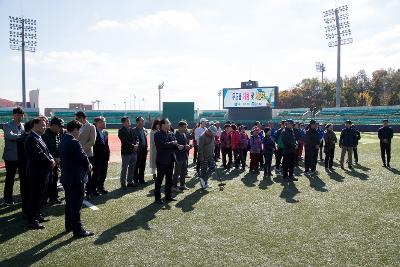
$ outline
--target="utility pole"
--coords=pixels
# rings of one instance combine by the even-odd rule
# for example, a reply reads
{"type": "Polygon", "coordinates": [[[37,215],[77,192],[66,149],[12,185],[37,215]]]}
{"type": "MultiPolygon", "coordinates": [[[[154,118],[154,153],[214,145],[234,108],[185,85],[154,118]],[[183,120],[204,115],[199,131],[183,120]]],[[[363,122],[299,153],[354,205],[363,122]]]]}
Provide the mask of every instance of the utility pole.
{"type": "Polygon", "coordinates": [[[219,103],[219,110],[221,110],[221,100],[222,90],[220,90],[218,91],[219,103]]]}

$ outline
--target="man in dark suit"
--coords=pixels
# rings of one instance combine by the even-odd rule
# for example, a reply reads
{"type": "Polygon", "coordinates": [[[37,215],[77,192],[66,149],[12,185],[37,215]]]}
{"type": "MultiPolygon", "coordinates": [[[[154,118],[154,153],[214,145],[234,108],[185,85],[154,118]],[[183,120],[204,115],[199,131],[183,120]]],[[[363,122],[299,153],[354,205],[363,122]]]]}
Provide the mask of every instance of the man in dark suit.
{"type": "Polygon", "coordinates": [[[45,202],[46,195],[50,172],[56,165],[55,161],[41,137],[46,129],[45,121],[39,118],[32,119],[33,127],[30,134],[27,138],[24,145],[27,158],[27,166],[26,171],[30,184],[30,190],[29,205],[28,218],[29,222],[28,227],[34,229],[42,229],[45,227],[40,223],[48,221],[41,213],[42,208],[45,202]]]}
{"type": "MultiPolygon", "coordinates": [[[[166,201],[175,201],[176,199],[172,197],[171,193],[172,187],[172,178],[173,174],[174,162],[176,162],[176,157],[175,152],[178,147],[177,141],[173,133],[169,131],[171,127],[171,122],[167,119],[163,119],[160,123],[161,127],[161,131],[155,133],[154,138],[155,143],[157,151],[156,161],[157,169],[157,175],[155,183],[155,189],[154,194],[156,203],[162,204],[165,202],[161,198],[161,187],[164,177],[164,175],[166,179],[165,190],[166,201]]],[[[179,145],[180,150],[184,148],[183,145],[179,145]]]]}
{"type": "Polygon", "coordinates": [[[144,121],[143,117],[137,117],[136,120],[137,125],[136,126],[133,130],[133,134],[138,137],[139,143],[139,145],[137,151],[137,160],[135,165],[134,174],[134,180],[136,184],[147,184],[147,183],[144,179],[144,175],[146,166],[146,162],[148,150],[147,137],[147,132],[144,127],[144,121]]]}
{"type": "Polygon", "coordinates": [[[293,120],[287,120],[286,123],[287,124],[285,128],[281,133],[282,137],[283,148],[282,152],[283,156],[283,177],[284,181],[298,181],[298,179],[293,176],[294,166],[297,156],[296,152],[297,148],[297,142],[294,134],[293,127],[294,123],[293,120]]]}
{"type": "Polygon", "coordinates": [[[59,148],[61,164],[61,179],[60,179],[65,191],[65,199],[66,203],[65,208],[65,228],[66,232],[73,231],[74,237],[85,237],[94,235],[94,233],[84,229],[80,218],[81,208],[83,203],[85,191],[85,184],[88,180],[88,172],[91,172],[92,167],[87,156],[78,140],[80,133],[81,123],[75,120],[67,123],[67,132],[60,143],[59,148]]]}
{"type": "Polygon", "coordinates": [[[17,141],[18,163],[18,171],[20,183],[20,190],[22,206],[22,213],[24,218],[28,218],[30,189],[29,181],[27,175],[26,171],[27,165],[27,159],[24,145],[27,138],[28,137],[33,126],[32,121],[27,121],[24,125],[25,130],[21,137],[17,141]]]}
{"type": "Polygon", "coordinates": [[[96,135],[97,133],[96,141],[93,148],[93,175],[95,183],[93,186],[97,187],[97,192],[103,194],[107,194],[109,191],[105,190],[104,183],[107,176],[108,163],[110,156],[110,151],[108,141],[108,133],[105,129],[106,127],[106,123],[105,118],[100,116],[94,119],[94,123],[96,127],[96,135]]]}

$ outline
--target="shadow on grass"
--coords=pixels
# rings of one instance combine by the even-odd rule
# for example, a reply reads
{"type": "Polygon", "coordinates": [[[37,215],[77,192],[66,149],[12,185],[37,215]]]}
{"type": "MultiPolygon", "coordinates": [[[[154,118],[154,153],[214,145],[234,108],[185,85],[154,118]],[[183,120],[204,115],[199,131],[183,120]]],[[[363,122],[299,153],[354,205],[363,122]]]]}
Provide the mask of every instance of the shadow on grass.
{"type": "Polygon", "coordinates": [[[325,192],[329,191],[325,188],[326,183],[321,179],[320,179],[318,175],[313,175],[311,176],[305,176],[309,179],[310,183],[310,187],[314,188],[317,191],[321,192],[325,192]]]}
{"type": "Polygon", "coordinates": [[[271,177],[264,177],[261,181],[258,186],[259,188],[259,189],[263,190],[267,190],[269,186],[273,185],[274,182],[272,181],[271,177]]]}
{"type": "Polygon", "coordinates": [[[395,174],[400,175],[400,171],[398,169],[394,168],[388,168],[388,170],[395,174]]]}
{"type": "Polygon", "coordinates": [[[17,203],[11,206],[6,206],[8,205],[2,204],[0,207],[0,215],[4,215],[15,211],[16,210],[17,210],[21,208],[22,204],[21,202],[17,202],[17,203]]]}
{"type": "Polygon", "coordinates": [[[245,174],[243,178],[241,180],[245,186],[249,187],[253,187],[257,185],[254,184],[258,181],[258,175],[259,173],[254,174],[250,173],[246,173],[248,174],[245,174]]]}
{"type": "Polygon", "coordinates": [[[330,178],[330,179],[334,180],[338,182],[343,182],[345,177],[341,175],[334,170],[332,171],[331,171],[327,173],[330,178]]]}
{"type": "Polygon", "coordinates": [[[59,249],[75,240],[73,237],[56,244],[48,248],[49,245],[58,239],[66,235],[68,233],[62,232],[33,247],[28,250],[24,251],[9,259],[3,260],[0,264],[2,266],[29,266],[39,261],[49,254],[59,249]]]}
{"type": "Polygon", "coordinates": [[[346,174],[349,174],[347,175],[352,176],[360,179],[361,180],[365,181],[368,180],[369,176],[367,174],[356,171],[357,170],[353,168],[353,170],[351,170],[345,169],[346,174]]]}
{"type": "Polygon", "coordinates": [[[285,199],[287,203],[295,203],[299,202],[299,201],[293,198],[300,192],[297,188],[295,184],[292,182],[286,182],[282,181],[283,188],[281,193],[280,196],[281,198],[285,199]]]}
{"type": "Polygon", "coordinates": [[[14,213],[7,216],[3,217],[0,218],[0,244],[5,242],[27,231],[27,221],[23,220],[22,218],[22,214],[20,213],[14,213]]]}
{"type": "Polygon", "coordinates": [[[201,198],[209,193],[208,191],[202,189],[198,189],[192,193],[188,195],[177,203],[176,206],[178,208],[182,209],[183,212],[189,212],[194,210],[194,206],[201,198]]]}
{"type": "Polygon", "coordinates": [[[150,230],[149,222],[155,218],[157,212],[163,209],[170,209],[169,203],[162,205],[155,203],[151,203],[151,204],[137,211],[134,215],[122,222],[103,232],[94,243],[96,245],[101,245],[113,241],[119,234],[136,230],[141,229],[150,230]]]}
{"type": "Polygon", "coordinates": [[[356,164],[353,166],[355,169],[359,169],[363,171],[367,171],[372,170],[370,168],[363,166],[359,164],[356,164]]]}

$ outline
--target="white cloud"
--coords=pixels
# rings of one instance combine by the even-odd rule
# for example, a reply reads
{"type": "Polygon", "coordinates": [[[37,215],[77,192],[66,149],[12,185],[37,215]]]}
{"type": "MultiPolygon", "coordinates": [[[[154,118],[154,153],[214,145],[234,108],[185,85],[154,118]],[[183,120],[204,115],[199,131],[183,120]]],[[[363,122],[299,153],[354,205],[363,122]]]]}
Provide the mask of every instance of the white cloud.
{"type": "Polygon", "coordinates": [[[197,19],[191,13],[182,11],[174,10],[168,10],[166,11],[161,11],[155,14],[148,15],[138,19],[130,21],[102,20],[98,21],[94,26],[90,27],[91,30],[116,29],[122,29],[127,28],[137,30],[156,30],[168,27],[182,31],[190,31],[199,29],[200,25],[197,19]]]}

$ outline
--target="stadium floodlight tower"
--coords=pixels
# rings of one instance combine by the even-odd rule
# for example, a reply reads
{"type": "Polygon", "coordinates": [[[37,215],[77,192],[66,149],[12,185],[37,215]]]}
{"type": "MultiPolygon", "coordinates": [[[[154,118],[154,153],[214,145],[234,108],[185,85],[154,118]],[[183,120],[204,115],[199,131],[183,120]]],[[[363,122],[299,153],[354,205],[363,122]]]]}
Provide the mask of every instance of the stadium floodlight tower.
{"type": "Polygon", "coordinates": [[[160,113],[162,111],[161,106],[161,91],[164,87],[164,82],[162,82],[158,85],[159,95],[159,109],[160,113]]]}
{"type": "Polygon", "coordinates": [[[218,91],[219,103],[219,110],[221,110],[221,102],[222,90],[220,90],[218,91]]]}
{"type": "Polygon", "coordinates": [[[36,52],[37,40],[37,21],[32,19],[28,19],[23,17],[17,17],[9,16],[10,25],[9,38],[10,48],[13,50],[20,50],[22,59],[22,99],[23,107],[27,108],[26,99],[26,93],[25,70],[25,51],[32,52],[36,52]]]}
{"type": "Polygon", "coordinates": [[[321,72],[322,77],[321,78],[321,83],[323,87],[324,72],[326,71],[326,67],[324,63],[322,62],[316,62],[316,70],[317,72],[321,72]]]}
{"type": "Polygon", "coordinates": [[[349,6],[346,5],[333,9],[328,10],[323,12],[325,25],[326,37],[329,47],[333,47],[337,46],[337,70],[336,93],[336,107],[340,107],[341,103],[340,102],[342,82],[340,73],[341,63],[341,45],[349,44],[353,42],[351,35],[350,24],[348,20],[349,16],[348,11],[348,7],[349,6]]]}

